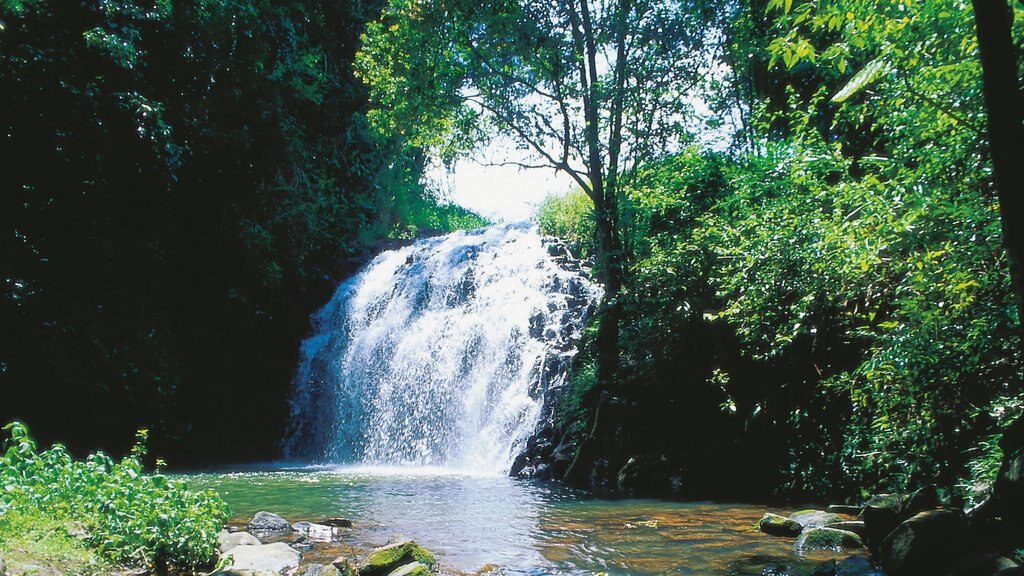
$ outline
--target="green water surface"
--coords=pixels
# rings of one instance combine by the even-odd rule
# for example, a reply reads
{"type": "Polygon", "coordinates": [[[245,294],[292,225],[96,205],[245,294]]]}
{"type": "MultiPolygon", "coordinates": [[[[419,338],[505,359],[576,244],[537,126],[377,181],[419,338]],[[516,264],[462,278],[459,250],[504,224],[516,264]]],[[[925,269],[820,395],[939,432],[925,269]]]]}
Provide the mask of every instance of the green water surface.
{"type": "Polygon", "coordinates": [[[320,469],[304,468],[215,474],[197,474],[188,476],[191,486],[215,488],[232,508],[234,523],[243,524],[258,510],[274,511],[293,522],[338,517],[352,519],[355,527],[342,533],[342,545],[350,548],[352,554],[382,544],[397,533],[414,539],[433,551],[444,565],[470,573],[488,567],[488,574],[570,575],[604,573],[612,575],[683,574],[706,575],[806,575],[817,565],[832,558],[846,558],[850,553],[817,553],[804,558],[793,551],[793,539],[765,535],[756,530],[757,521],[768,508],[751,505],[645,499],[607,500],[587,498],[557,486],[499,476],[479,476],[440,470],[320,469]]]}

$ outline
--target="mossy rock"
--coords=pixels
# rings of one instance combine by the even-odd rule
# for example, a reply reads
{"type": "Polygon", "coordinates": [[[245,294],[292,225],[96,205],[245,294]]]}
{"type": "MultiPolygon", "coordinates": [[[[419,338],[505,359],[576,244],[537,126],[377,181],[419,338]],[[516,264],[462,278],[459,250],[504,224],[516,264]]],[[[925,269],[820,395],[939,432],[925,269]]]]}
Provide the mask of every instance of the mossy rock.
{"type": "Polygon", "coordinates": [[[804,527],[798,522],[780,515],[771,513],[765,513],[758,524],[760,531],[768,534],[780,536],[798,536],[804,527]]]}
{"type": "Polygon", "coordinates": [[[388,575],[401,566],[414,562],[418,562],[428,568],[434,565],[436,561],[433,555],[424,548],[413,541],[407,540],[378,548],[370,553],[359,569],[360,576],[381,576],[388,575]]]}
{"type": "Polygon", "coordinates": [[[863,543],[860,537],[852,532],[830,528],[816,527],[805,530],[798,538],[795,547],[797,551],[826,550],[839,551],[843,549],[858,548],[863,548],[863,543]]]}
{"type": "Polygon", "coordinates": [[[824,526],[830,524],[843,521],[845,519],[840,515],[819,510],[808,509],[795,512],[790,515],[789,518],[801,524],[804,529],[824,526]]]}
{"type": "Polygon", "coordinates": [[[389,573],[388,576],[430,576],[431,573],[429,568],[425,565],[419,562],[413,562],[408,564],[404,565],[389,573]]]}

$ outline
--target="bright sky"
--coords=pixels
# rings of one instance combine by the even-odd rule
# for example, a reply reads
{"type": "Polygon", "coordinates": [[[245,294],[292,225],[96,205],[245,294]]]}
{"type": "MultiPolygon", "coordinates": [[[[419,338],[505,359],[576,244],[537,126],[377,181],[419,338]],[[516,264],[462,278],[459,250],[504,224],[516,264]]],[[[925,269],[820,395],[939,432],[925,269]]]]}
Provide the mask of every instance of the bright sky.
{"type": "MultiPolygon", "coordinates": [[[[485,165],[473,160],[459,160],[450,174],[440,167],[434,167],[427,176],[439,185],[449,199],[494,221],[512,222],[527,219],[534,215],[536,206],[548,195],[565,193],[575,185],[572,179],[563,173],[558,173],[553,169],[524,169],[514,166],[485,165]]],[[[511,160],[530,162],[524,152],[517,150],[510,142],[498,140],[480,155],[494,162],[511,160]]]]}

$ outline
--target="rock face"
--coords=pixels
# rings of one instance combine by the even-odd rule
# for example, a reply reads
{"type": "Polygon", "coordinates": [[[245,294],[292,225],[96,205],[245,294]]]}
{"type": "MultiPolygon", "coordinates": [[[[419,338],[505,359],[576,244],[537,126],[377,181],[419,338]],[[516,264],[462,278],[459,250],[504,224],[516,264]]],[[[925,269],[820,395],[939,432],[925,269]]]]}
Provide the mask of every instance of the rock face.
{"type": "Polygon", "coordinates": [[[250,570],[254,571],[267,570],[274,572],[278,572],[299,566],[301,554],[284,543],[278,542],[273,544],[242,546],[234,547],[229,554],[234,559],[226,571],[231,572],[250,570]]]}
{"type": "Polygon", "coordinates": [[[411,540],[404,540],[373,550],[359,568],[359,576],[385,576],[390,575],[399,568],[412,563],[418,563],[428,568],[434,565],[436,561],[431,553],[411,540]]]}
{"type": "Polygon", "coordinates": [[[219,549],[222,554],[238,546],[251,545],[261,545],[261,541],[251,534],[247,532],[240,532],[230,533],[226,531],[221,531],[218,535],[219,549]]]}
{"type": "Polygon", "coordinates": [[[759,522],[759,530],[767,534],[782,536],[798,536],[804,527],[800,523],[792,519],[776,514],[766,512],[759,522]]]}
{"type": "Polygon", "coordinates": [[[920,513],[903,522],[884,539],[879,548],[879,556],[883,566],[890,576],[910,576],[946,573],[961,555],[967,538],[965,517],[959,510],[935,510],[920,513]]]}
{"type": "Polygon", "coordinates": [[[836,514],[826,512],[817,510],[804,510],[792,513],[789,518],[799,523],[804,529],[808,528],[821,527],[829,524],[843,521],[842,517],[836,514]]]}
{"type": "Polygon", "coordinates": [[[284,518],[276,514],[265,511],[259,511],[249,523],[248,527],[251,532],[286,532],[291,530],[291,524],[284,518]]]}
{"type": "Polygon", "coordinates": [[[816,550],[828,550],[839,551],[844,549],[863,548],[863,543],[860,537],[852,532],[830,528],[818,527],[812,527],[801,533],[795,544],[795,549],[800,552],[816,550]]]}

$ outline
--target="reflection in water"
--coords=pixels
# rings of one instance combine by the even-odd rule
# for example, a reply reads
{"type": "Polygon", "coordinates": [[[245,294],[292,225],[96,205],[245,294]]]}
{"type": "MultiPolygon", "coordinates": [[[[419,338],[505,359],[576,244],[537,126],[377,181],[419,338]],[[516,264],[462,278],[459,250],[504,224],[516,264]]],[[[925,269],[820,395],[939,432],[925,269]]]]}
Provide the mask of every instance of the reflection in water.
{"type": "Polygon", "coordinates": [[[788,564],[794,574],[834,556],[830,552],[802,558],[792,552],[792,540],[767,536],[755,530],[764,508],[750,505],[674,502],[655,500],[599,500],[583,498],[560,487],[517,481],[503,476],[455,475],[445,471],[358,469],[303,469],[266,472],[191,475],[192,486],[216,488],[230,505],[236,522],[244,522],[259,510],[271,510],[293,521],[343,515],[355,521],[357,527],[343,537],[346,545],[361,549],[380,545],[396,532],[411,537],[436,553],[441,561],[460,570],[475,571],[488,564],[499,565],[505,574],[556,575],[590,574],[603,571],[611,575],[668,574],[774,574],[774,565],[788,564]]]}

